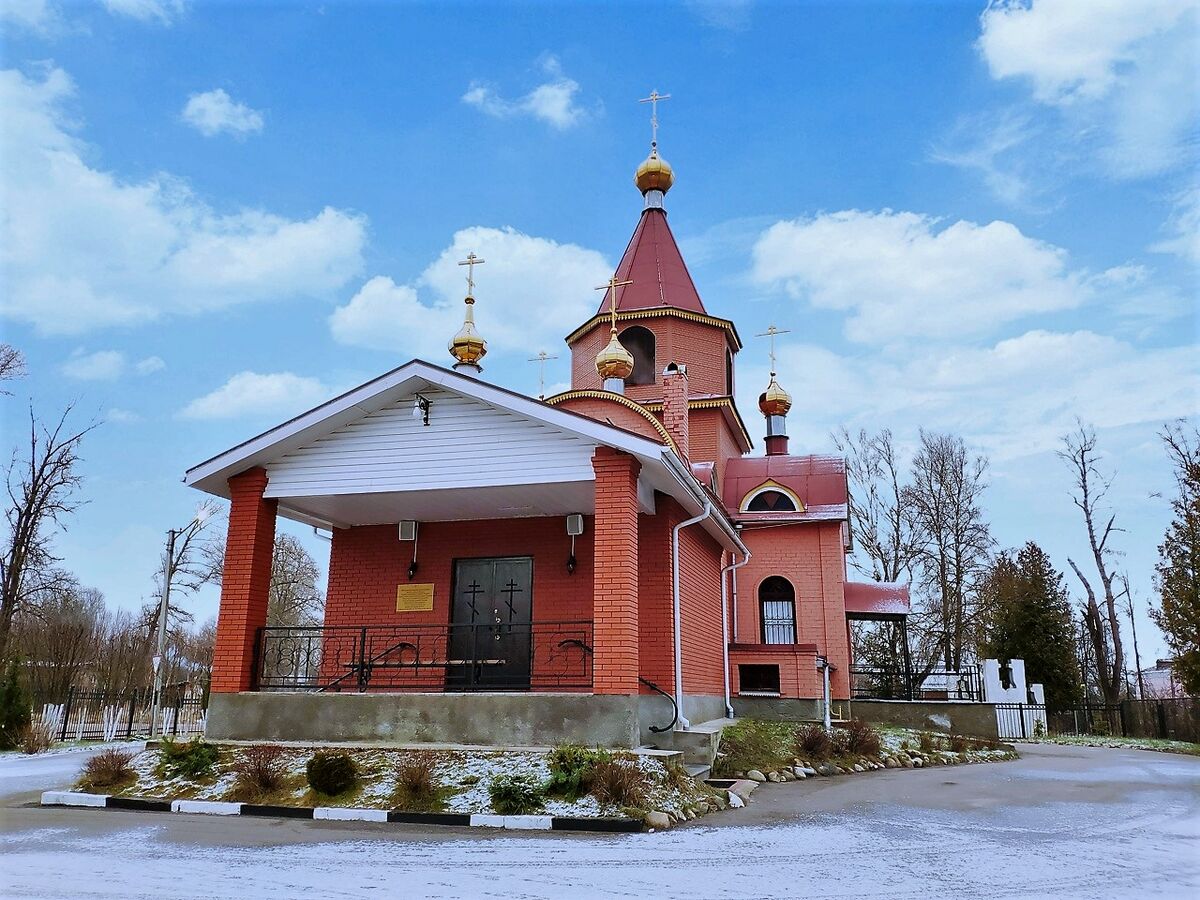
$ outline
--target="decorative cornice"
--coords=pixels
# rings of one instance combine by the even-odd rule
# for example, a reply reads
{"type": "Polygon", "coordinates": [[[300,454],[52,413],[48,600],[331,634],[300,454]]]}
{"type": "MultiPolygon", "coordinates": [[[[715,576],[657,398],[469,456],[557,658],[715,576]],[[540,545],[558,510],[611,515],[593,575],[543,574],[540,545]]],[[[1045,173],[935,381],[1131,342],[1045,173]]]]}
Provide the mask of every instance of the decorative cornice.
{"type": "MultiPolygon", "coordinates": [[[[655,308],[624,311],[617,310],[616,317],[618,322],[660,317],[673,317],[688,321],[709,325],[723,329],[735,351],[740,351],[743,345],[732,321],[671,307],[659,307],[655,308]]],[[[598,313],[566,337],[566,343],[570,345],[597,325],[610,320],[610,313],[598,313]]]]}
{"type": "MultiPolygon", "coordinates": [[[[735,421],[748,449],[753,447],[754,445],[743,420],[732,397],[726,397],[695,399],[689,399],[688,404],[689,410],[696,409],[727,409],[735,421]]],[[[664,404],[660,401],[654,401],[643,404],[645,408],[653,412],[661,412],[664,404]]]]}
{"type": "Polygon", "coordinates": [[[660,436],[665,444],[678,454],[678,449],[663,423],[645,406],[621,394],[609,391],[589,389],[571,390],[547,398],[543,401],[548,405],[554,406],[563,401],[573,399],[597,399],[615,402],[632,410],[646,419],[660,436]]]}

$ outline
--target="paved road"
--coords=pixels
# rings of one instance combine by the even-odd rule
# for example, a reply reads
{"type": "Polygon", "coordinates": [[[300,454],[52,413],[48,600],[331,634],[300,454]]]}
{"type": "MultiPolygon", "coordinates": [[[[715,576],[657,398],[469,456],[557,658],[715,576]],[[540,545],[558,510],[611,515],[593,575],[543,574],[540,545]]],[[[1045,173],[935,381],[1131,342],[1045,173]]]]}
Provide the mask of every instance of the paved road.
{"type": "MultiPolygon", "coordinates": [[[[282,820],[245,820],[99,810],[58,810],[13,805],[34,800],[27,778],[4,778],[17,763],[0,764],[0,884],[4,897],[73,898],[359,897],[370,894],[410,897],[685,897],[689,898],[800,897],[894,898],[985,897],[1127,898],[1200,897],[1200,759],[1152,753],[1041,745],[1024,747],[1020,762],[898,771],[763,787],[746,810],[711,816],[665,834],[616,836],[526,835],[282,820]]],[[[45,789],[69,783],[71,766],[60,761],[45,789]]]]}

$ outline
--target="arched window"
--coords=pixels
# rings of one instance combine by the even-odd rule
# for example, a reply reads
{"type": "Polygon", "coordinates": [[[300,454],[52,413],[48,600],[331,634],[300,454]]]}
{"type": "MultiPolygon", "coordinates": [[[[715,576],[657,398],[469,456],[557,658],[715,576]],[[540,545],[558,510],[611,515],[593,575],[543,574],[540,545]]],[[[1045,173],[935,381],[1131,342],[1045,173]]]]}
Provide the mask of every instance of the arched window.
{"type": "Polygon", "coordinates": [[[634,358],[634,368],[629,378],[624,381],[628,385],[648,385],[654,383],[657,369],[655,363],[655,338],[654,333],[642,326],[631,326],[620,333],[619,341],[634,358]]]}
{"type": "Polygon", "coordinates": [[[796,644],[795,595],[793,586],[787,579],[780,576],[770,576],[759,585],[759,593],[762,639],[763,644],[796,644]]]}
{"type": "Polygon", "coordinates": [[[777,490],[763,490],[754,495],[746,506],[746,511],[753,512],[767,512],[796,511],[796,504],[789,495],[777,490]]]}

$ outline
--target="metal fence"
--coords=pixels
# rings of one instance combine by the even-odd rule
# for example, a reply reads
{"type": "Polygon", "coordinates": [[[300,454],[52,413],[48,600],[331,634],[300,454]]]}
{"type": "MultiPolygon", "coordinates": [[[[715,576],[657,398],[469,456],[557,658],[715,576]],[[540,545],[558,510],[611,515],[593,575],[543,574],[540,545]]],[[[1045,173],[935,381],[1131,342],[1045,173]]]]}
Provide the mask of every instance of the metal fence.
{"type": "Polygon", "coordinates": [[[1000,738],[1027,739],[1048,736],[1088,735],[1170,739],[1200,743],[1200,705],[1192,698],[1155,700],[1128,700],[1118,704],[1081,704],[1070,708],[1054,710],[1038,704],[995,704],[1000,738]]]}
{"type": "Polygon", "coordinates": [[[449,692],[539,689],[584,689],[592,687],[592,621],[557,622],[415,625],[265,627],[259,630],[256,643],[255,688],[261,691],[372,691],[449,692]]]}
{"type": "Polygon", "coordinates": [[[956,671],[944,670],[935,670],[923,675],[894,669],[852,666],[850,672],[852,699],[978,701],[982,699],[982,679],[978,667],[968,666],[956,671]]]}
{"type": "MultiPolygon", "coordinates": [[[[60,703],[42,703],[40,718],[57,741],[101,741],[126,740],[150,736],[153,711],[151,690],[138,691],[124,696],[103,692],[71,688],[60,703]]],[[[184,695],[173,690],[164,693],[161,705],[158,733],[167,736],[187,736],[203,734],[206,715],[202,697],[184,695]]]]}

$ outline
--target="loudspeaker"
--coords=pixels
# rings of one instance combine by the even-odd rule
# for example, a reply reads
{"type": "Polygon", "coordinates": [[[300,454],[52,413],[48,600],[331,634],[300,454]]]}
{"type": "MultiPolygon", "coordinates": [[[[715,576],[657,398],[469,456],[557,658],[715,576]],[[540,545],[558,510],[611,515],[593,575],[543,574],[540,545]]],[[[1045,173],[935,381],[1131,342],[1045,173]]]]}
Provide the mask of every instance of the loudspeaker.
{"type": "Polygon", "coordinates": [[[411,520],[399,521],[399,541],[412,541],[416,540],[417,534],[418,522],[411,520]]]}
{"type": "Polygon", "coordinates": [[[584,522],[582,514],[571,514],[566,517],[567,534],[573,537],[582,535],[584,530],[584,522]]]}

